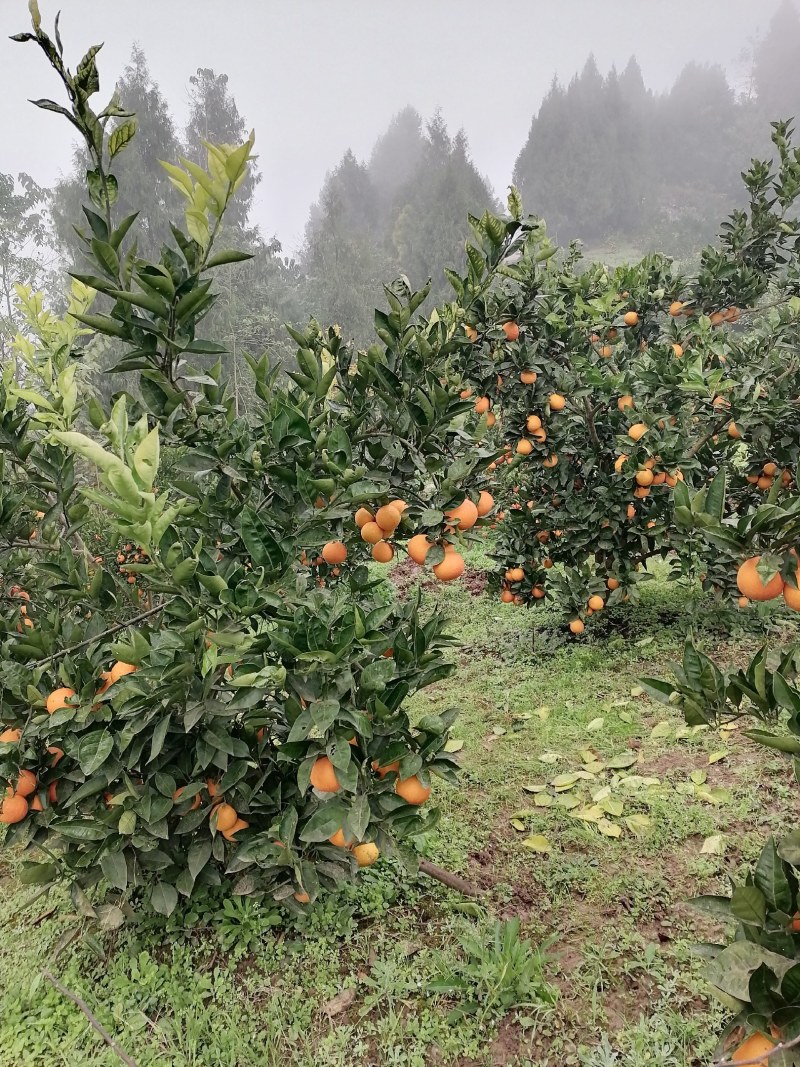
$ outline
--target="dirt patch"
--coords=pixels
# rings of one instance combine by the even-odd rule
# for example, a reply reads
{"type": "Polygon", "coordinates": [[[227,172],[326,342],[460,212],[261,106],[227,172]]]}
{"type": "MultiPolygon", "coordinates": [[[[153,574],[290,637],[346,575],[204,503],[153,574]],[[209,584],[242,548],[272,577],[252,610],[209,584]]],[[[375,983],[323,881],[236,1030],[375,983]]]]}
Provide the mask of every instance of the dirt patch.
{"type": "MultiPolygon", "coordinates": [[[[419,588],[426,592],[434,592],[441,588],[441,583],[428,571],[422,569],[408,557],[391,569],[388,576],[395,588],[398,599],[402,601],[406,600],[411,592],[419,588]]],[[[488,582],[486,572],[467,567],[458,584],[473,597],[479,597],[485,592],[488,582]]]]}

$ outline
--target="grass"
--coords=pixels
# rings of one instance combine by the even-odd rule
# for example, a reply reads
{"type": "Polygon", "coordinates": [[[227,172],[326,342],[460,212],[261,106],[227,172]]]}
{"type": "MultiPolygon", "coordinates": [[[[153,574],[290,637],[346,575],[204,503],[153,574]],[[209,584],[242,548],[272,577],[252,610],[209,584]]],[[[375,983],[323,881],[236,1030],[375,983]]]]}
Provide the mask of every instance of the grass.
{"type": "MultiPolygon", "coordinates": [[[[463,772],[459,789],[436,785],[442,821],[419,845],[424,855],[482,885],[487,896],[477,905],[423,878],[409,883],[392,865],[381,863],[291,927],[277,926],[276,911],[242,900],[205,899],[188,919],[151,920],[108,936],[101,959],[86,946],[63,948],[54,967],[65,986],[80,994],[140,1067],[372,1067],[490,1066],[685,1067],[707,1063],[725,1017],[708,999],[694,942],[724,935],[683,903],[697,892],[724,892],[728,873],[738,877],[768,836],[797,818],[789,763],[738,738],[684,730],[678,713],[653,705],[636,688],[642,675],[667,676],[692,622],[707,649],[733,663],[753,653],[765,624],[779,631],[788,623],[747,614],[730,636],[713,606],[657,575],[643,586],[643,603],[613,618],[596,617],[582,640],[565,642],[553,611],[534,614],[470,592],[465,582],[423,593],[452,617],[452,630],[462,641],[455,675],[415,698],[414,714],[456,706],[463,772]],[[620,838],[609,838],[562,806],[564,797],[578,796],[583,807],[607,784],[620,838]],[[559,793],[548,782],[625,754],[638,762],[623,772],[658,781],[628,793],[609,771],[595,771],[559,793]],[[624,820],[643,815],[649,822],[638,837],[624,820]],[[534,852],[522,842],[542,836],[550,852],[534,852]],[[704,841],[719,836],[722,852],[702,852],[704,841]],[[552,800],[545,808],[529,790],[540,787],[552,800]],[[708,777],[699,787],[689,777],[694,770],[708,777]]],[[[0,933],[0,1063],[22,1067],[110,1067],[119,1063],[77,1009],[40,975],[70,919],[66,894],[21,908],[34,892],[15,882],[15,857],[4,853],[0,873],[5,918],[0,933]]],[[[472,568],[486,562],[474,552],[472,568]]]]}

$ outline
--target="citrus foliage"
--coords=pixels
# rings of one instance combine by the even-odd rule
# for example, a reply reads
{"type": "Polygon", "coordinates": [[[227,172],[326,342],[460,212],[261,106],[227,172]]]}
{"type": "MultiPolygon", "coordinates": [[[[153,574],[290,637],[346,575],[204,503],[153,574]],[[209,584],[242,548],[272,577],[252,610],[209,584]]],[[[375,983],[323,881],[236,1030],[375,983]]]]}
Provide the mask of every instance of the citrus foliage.
{"type": "MultiPolygon", "coordinates": [[[[705,571],[709,584],[724,585],[724,560],[713,561],[701,540],[675,518],[673,492],[683,480],[699,488],[724,464],[741,473],[736,497],[709,506],[746,506],[756,493],[793,486],[800,441],[797,417],[800,370],[793,348],[798,336],[798,226],[791,213],[800,189],[800,155],[785,124],[774,124],[777,167],[755,161],[745,180],[750,198],[749,211],[736,212],[724,226],[718,247],[705,249],[696,279],[682,278],[670,259],[654,253],[637,265],[612,271],[597,263],[584,268],[576,246],[559,255],[537,219],[524,219],[515,193],[508,202],[522,245],[518,255],[504,257],[491,283],[469,300],[460,368],[472,396],[477,429],[493,430],[505,451],[497,462],[502,516],[497,555],[504,599],[531,602],[554,598],[581,629],[586,615],[635,594],[641,565],[651,556],[675,552],[677,571],[705,571]],[[768,309],[741,312],[763,301],[771,286],[768,309]],[[564,564],[564,576],[549,573],[554,562],[564,564]]],[[[470,275],[451,279],[462,301],[485,278],[507,232],[507,223],[486,215],[471,222],[478,242],[468,248],[470,275]]]]}
{"type": "Polygon", "coordinates": [[[430,542],[429,562],[443,579],[464,568],[456,545],[477,521],[478,476],[490,457],[462,426],[468,406],[448,384],[449,363],[458,349],[455,308],[410,326],[424,297],[402,280],[386,291],[390,310],[375,317],[379,343],[355,357],[336,329],[295,332],[298,369],[285,386],[266,356],[250,360],[257,405],[239,419],[217,362],[223,348],[200,333],[214,300],[213,271],[248,257],[220,246],[226,210],[246,177],[254,143],[209,146],[206,170],[187,160],[164,166],[185,200],[185,218],[156,262],[137,256],[135,215],[116,220],[113,160],[136,133],[135,120],[116,99],[99,113],[89,106],[99,87],[94,47],[72,74],[64,65],[60,40],[43,32],[34,2],[34,32],[18,36],[41,46],[63,81],[70,108],[45,100],[38,105],[65,114],[83,136],[92,161],[81,238],[88,266],[73,277],[69,313],[58,320],[33,293],[19,292],[29,329],[16,343],[26,369],[17,380],[7,367],[2,382],[2,560],[3,594],[1,778],[9,783],[0,818],[12,826],[5,841],[26,846],[22,879],[44,883],[67,876],[83,913],[93,913],[84,891],[107,882],[118,896],[100,915],[109,924],[122,920],[118,905],[143,899],[165,915],[196,886],[238,874],[237,892],[266,892],[296,908],[386,853],[414,864],[409,838],[433,826],[437,809],[426,807],[433,775],[454,780],[455,765],[444,749],[455,711],[410,724],[403,701],[449,672],[441,619],[421,618],[418,604],[386,603],[379,578],[365,564],[415,533],[430,542]],[[116,368],[138,374],[137,394],[118,393],[109,412],[78,387],[82,346],[91,333],[115,338],[125,351],[116,368]],[[94,509],[111,525],[123,559],[94,556],[81,534],[94,509]],[[177,475],[161,485],[161,449],[168,446],[177,475]],[[356,513],[366,505],[377,537],[364,538],[356,513]]]}

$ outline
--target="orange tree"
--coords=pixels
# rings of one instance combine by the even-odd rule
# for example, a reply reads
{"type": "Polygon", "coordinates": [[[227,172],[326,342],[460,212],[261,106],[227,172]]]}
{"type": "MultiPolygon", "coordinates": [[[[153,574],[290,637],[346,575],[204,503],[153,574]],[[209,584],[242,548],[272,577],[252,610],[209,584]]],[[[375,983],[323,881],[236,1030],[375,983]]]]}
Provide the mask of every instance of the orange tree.
{"type": "Polygon", "coordinates": [[[287,387],[266,357],[250,360],[258,403],[240,419],[215,359],[224,350],[199,332],[213,301],[213,271],[249,257],[221,246],[226,209],[246,175],[254,139],[240,146],[208,145],[208,166],[164,164],[186,201],[185,218],[156,262],[137,256],[135,216],[116,219],[114,160],[136,133],[136,121],[116,97],[99,113],[89,103],[100,88],[94,47],[72,73],[64,63],[60,37],[47,35],[32,1],[33,32],[17,36],[41,47],[63,83],[68,106],[44,99],[37,105],[64,114],[82,135],[91,161],[81,237],[87,265],[73,276],[68,313],[59,320],[34,293],[18,291],[27,326],[16,342],[20,372],[5,366],[0,394],[2,418],[0,729],[1,822],[9,824],[5,843],[23,846],[22,879],[35,884],[69,878],[78,909],[115,925],[128,904],[142,902],[167,915],[182,895],[235,874],[238,892],[264,892],[296,909],[385,853],[414,866],[408,839],[434,825],[437,811],[428,804],[432,775],[454,780],[455,765],[444,749],[455,712],[408,721],[405,698],[448,673],[441,619],[421,619],[418,603],[388,604],[370,560],[385,562],[407,537],[443,581],[464,569],[459,545],[492,506],[475,472],[491,457],[463,426],[467,405],[447,383],[458,342],[453,307],[411,325],[426,292],[413,293],[403,280],[386,291],[390,309],[375,319],[380,342],[355,358],[335,329],[295,331],[297,366],[287,387]],[[136,394],[118,393],[109,412],[88,395],[80,363],[91,335],[111,337],[122,353],[116,369],[139,374],[136,394]],[[99,511],[119,539],[121,560],[94,556],[81,535],[99,511]],[[171,449],[173,477],[165,484],[159,474],[163,447],[171,449]]]}
{"type": "Polygon", "coordinates": [[[703,486],[723,464],[737,475],[725,500],[714,501],[711,510],[736,510],[773,486],[776,494],[791,487],[795,475],[800,432],[797,416],[800,369],[796,353],[800,307],[797,300],[799,227],[791,214],[800,188],[800,158],[785,124],[774,124],[777,165],[755,162],[745,177],[750,207],[730,216],[717,247],[704,250],[696,278],[682,278],[669,258],[654,253],[633,267],[582,266],[576,246],[559,255],[538,219],[523,219],[515,192],[508,201],[522,247],[493,267],[509,223],[490,216],[471,220],[477,241],[468,247],[468,275],[450,277],[466,315],[459,373],[473,404],[476,429],[494,436],[503,452],[495,465],[502,511],[497,544],[497,581],[503,600],[533,603],[552,598],[570,615],[572,632],[582,632],[586,616],[636,594],[644,561],[673,552],[678,572],[703,572],[707,584],[726,588],[727,564],[676,514],[674,492],[683,482],[703,486]]]}

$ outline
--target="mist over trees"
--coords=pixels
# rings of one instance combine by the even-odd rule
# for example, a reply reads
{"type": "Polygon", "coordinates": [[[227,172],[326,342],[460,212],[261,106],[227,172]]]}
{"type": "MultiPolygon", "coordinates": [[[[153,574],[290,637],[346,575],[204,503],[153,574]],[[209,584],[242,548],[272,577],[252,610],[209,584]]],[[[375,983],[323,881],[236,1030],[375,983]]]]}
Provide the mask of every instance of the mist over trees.
{"type": "MultiPolygon", "coordinates": [[[[531,124],[509,179],[520,189],[526,211],[542,216],[559,244],[580,237],[589,247],[586,254],[611,258],[634,257],[657,246],[691,263],[694,252],[714,236],[718,225],[741,197],[740,173],[752,157],[770,154],[769,121],[800,115],[800,17],[793,0],[784,0],[763,37],[753,45],[735,87],[722,67],[688,63],[666,92],[649,89],[635,56],[621,69],[603,70],[602,57],[590,56],[571,80],[554,79],[543,101],[531,101],[531,124]]],[[[227,371],[238,383],[244,352],[270,351],[280,361],[292,351],[281,324],[316,319],[340,324],[345,335],[361,344],[369,341],[374,308],[383,304],[382,285],[403,272],[415,288],[432,279],[431,303],[450,294],[442,268],[462,260],[468,214],[497,208],[498,194],[471,160],[466,130],[450,131],[440,113],[424,117],[410,105],[394,115],[364,160],[349,150],[332,165],[310,210],[302,245],[294,258],[286,257],[277,238],[262,234],[252,222],[253,203],[261,177],[255,168],[227,220],[229,245],[250,250],[254,260],[225,268],[226,280],[208,326],[229,349],[227,371]]],[[[259,115],[242,116],[225,72],[200,67],[187,81],[188,117],[182,129],[150,71],[144,50],[136,45],[117,86],[120,103],[140,118],[140,133],[114,163],[120,182],[120,214],[144,204],[138,223],[140,252],[152,256],[170,235],[166,219],[179,216],[182,205],[159,160],[204,159],[204,142],[241,143],[259,115]]],[[[0,347],[13,335],[12,279],[42,281],[29,249],[49,245],[69,264],[82,268],[81,245],[72,227],[80,220],[86,157],[76,148],[70,172],[48,193],[23,176],[0,175],[0,347]]],[[[106,342],[95,358],[102,370],[116,363],[114,345],[106,342]]],[[[119,375],[96,375],[97,388],[108,394],[121,387],[119,375]]],[[[236,392],[244,411],[248,398],[236,392]]]]}

